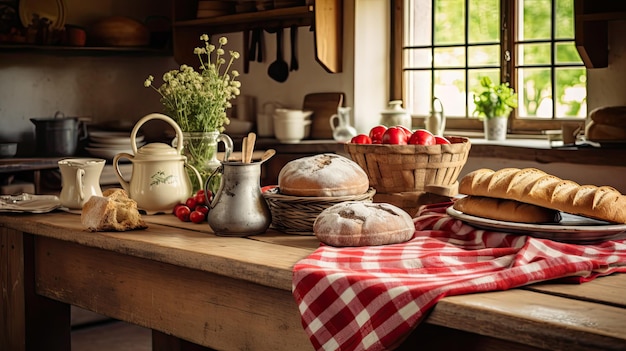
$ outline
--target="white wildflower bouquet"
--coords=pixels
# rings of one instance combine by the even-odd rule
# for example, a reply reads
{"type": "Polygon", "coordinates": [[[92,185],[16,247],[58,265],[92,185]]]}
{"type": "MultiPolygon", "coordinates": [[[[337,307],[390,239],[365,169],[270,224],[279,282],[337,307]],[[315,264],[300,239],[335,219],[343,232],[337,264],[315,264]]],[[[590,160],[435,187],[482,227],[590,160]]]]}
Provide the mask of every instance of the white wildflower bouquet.
{"type": "Polygon", "coordinates": [[[162,76],[163,84],[157,88],[153,85],[154,76],[149,76],[144,83],[144,87],[151,87],[161,95],[161,101],[167,114],[175,120],[184,132],[202,132],[217,131],[222,132],[229,121],[226,110],[232,106],[231,100],[240,94],[241,83],[235,79],[240,75],[237,70],[230,70],[234,61],[239,58],[239,53],[235,51],[229,51],[230,58],[227,63],[223,46],[227,44],[227,37],[220,37],[218,46],[209,43],[209,36],[205,34],[200,37],[205,45],[194,49],[194,53],[198,56],[200,62],[199,71],[187,65],[181,65],[179,69],[167,72],[162,76]]]}

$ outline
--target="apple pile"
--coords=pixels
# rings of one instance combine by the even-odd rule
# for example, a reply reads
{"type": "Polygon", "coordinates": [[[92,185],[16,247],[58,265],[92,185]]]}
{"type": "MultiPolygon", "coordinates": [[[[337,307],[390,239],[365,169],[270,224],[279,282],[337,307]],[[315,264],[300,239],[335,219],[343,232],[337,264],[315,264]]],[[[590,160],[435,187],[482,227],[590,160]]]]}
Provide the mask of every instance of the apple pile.
{"type": "MultiPolygon", "coordinates": [[[[186,222],[201,223],[205,221],[209,208],[208,208],[205,196],[205,191],[201,189],[197,191],[194,195],[188,198],[184,203],[180,203],[174,206],[172,213],[181,221],[186,222]]],[[[212,198],[212,194],[210,190],[207,197],[210,203],[212,198]]]]}
{"type": "Polygon", "coordinates": [[[405,127],[400,125],[387,128],[383,125],[379,125],[374,127],[370,130],[368,135],[364,134],[359,134],[351,139],[351,143],[358,144],[372,144],[419,145],[451,144],[449,140],[442,136],[434,135],[429,131],[425,129],[419,129],[412,131],[405,127]]]}

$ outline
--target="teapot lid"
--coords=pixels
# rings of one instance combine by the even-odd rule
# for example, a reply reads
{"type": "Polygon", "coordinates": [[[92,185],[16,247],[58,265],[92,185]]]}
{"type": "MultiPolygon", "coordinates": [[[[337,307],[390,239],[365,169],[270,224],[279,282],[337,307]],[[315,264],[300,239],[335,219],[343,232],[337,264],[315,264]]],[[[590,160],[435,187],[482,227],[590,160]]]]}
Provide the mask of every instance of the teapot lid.
{"type": "Polygon", "coordinates": [[[402,100],[393,100],[388,103],[388,109],[381,112],[381,114],[386,115],[390,115],[405,114],[408,112],[402,108],[402,100]]]}
{"type": "Polygon", "coordinates": [[[135,156],[135,159],[145,160],[147,159],[156,158],[160,161],[165,160],[178,160],[186,158],[179,154],[178,150],[164,143],[157,142],[155,143],[150,143],[138,149],[135,156]]]}

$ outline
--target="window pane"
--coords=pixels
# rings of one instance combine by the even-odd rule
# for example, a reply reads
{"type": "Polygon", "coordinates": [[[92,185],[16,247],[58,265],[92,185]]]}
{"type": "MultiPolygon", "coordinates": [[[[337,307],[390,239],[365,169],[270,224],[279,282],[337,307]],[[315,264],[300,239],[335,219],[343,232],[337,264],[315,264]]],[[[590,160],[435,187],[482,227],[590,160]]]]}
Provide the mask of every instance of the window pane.
{"type": "MultiPolygon", "coordinates": [[[[434,45],[455,44],[461,44],[465,43],[465,28],[464,24],[465,14],[465,2],[462,0],[436,0],[435,15],[434,21],[435,25],[435,38],[434,45]]],[[[418,2],[427,2],[425,1],[415,1],[418,2]]]]}
{"type": "Polygon", "coordinates": [[[405,28],[404,35],[405,46],[418,46],[431,45],[432,29],[431,1],[406,1],[404,6],[406,7],[404,24],[405,28]]]}
{"type": "Polygon", "coordinates": [[[582,66],[582,61],[578,52],[576,49],[574,42],[561,42],[556,44],[556,64],[581,64],[582,66]]]}
{"type": "Polygon", "coordinates": [[[556,68],[556,89],[557,100],[556,113],[557,117],[578,117],[585,118],[587,109],[586,106],[586,71],[583,66],[579,68],[556,68]]]}
{"type": "Polygon", "coordinates": [[[519,48],[517,61],[517,65],[550,64],[551,60],[551,47],[549,43],[543,43],[539,44],[522,44],[518,45],[519,48]]]}
{"type": "Polygon", "coordinates": [[[472,117],[478,117],[474,114],[475,106],[473,100],[474,92],[480,89],[480,81],[482,77],[486,76],[490,77],[493,82],[500,82],[500,73],[499,69],[480,69],[478,70],[469,70],[468,73],[469,84],[468,85],[469,89],[468,108],[468,115],[472,117]]]}
{"type": "Polygon", "coordinates": [[[404,74],[404,79],[408,88],[405,98],[405,108],[409,110],[412,115],[427,116],[430,112],[431,93],[430,88],[432,84],[431,77],[431,70],[428,71],[406,71],[404,74]]]}
{"type": "Polygon", "coordinates": [[[552,117],[552,90],[550,77],[550,69],[546,68],[525,68],[523,69],[518,69],[518,79],[521,85],[515,90],[522,93],[521,100],[518,109],[519,117],[552,117]]]}
{"type": "Polygon", "coordinates": [[[491,45],[489,46],[477,46],[468,48],[468,64],[470,67],[483,66],[499,66],[500,45],[491,45]]]}
{"type": "Polygon", "coordinates": [[[465,101],[466,97],[465,86],[465,70],[441,70],[439,71],[435,71],[435,88],[434,92],[435,96],[439,98],[444,106],[446,116],[464,117],[466,113],[465,108],[465,101]]]}
{"type": "Polygon", "coordinates": [[[560,39],[567,39],[574,38],[574,23],[573,0],[556,0],[556,17],[555,38],[560,39]]]}
{"type": "Polygon", "coordinates": [[[436,48],[434,55],[434,67],[465,67],[465,47],[446,47],[444,48],[436,48]]]}
{"type": "Polygon", "coordinates": [[[518,22],[521,26],[519,31],[520,35],[519,40],[546,39],[551,39],[551,0],[524,0],[520,2],[521,6],[518,18],[518,22]]]}
{"type": "Polygon", "coordinates": [[[499,6],[499,0],[469,0],[469,18],[468,29],[469,43],[490,42],[499,42],[500,29],[499,26],[500,21],[499,6]]]}
{"type": "Polygon", "coordinates": [[[431,50],[430,48],[428,49],[415,49],[405,50],[404,66],[408,68],[431,68],[432,61],[431,50]]]}

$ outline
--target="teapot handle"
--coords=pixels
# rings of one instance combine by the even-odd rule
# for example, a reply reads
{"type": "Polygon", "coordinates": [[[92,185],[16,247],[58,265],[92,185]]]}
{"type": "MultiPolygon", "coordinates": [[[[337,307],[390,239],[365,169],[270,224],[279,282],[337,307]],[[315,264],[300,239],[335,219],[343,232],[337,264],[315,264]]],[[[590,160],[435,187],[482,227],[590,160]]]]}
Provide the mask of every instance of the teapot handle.
{"type": "Polygon", "coordinates": [[[127,193],[130,197],[130,183],[124,179],[119,168],[119,160],[122,158],[126,158],[132,161],[134,157],[134,156],[127,153],[119,153],[114,156],[113,161],[113,165],[114,169],[116,172],[116,178],[117,176],[119,182],[122,187],[127,193]]]}
{"type": "Polygon", "coordinates": [[[182,152],[183,146],[183,133],[179,125],[170,117],[162,114],[156,113],[152,113],[145,116],[138,121],[135,125],[131,133],[131,145],[133,154],[137,154],[137,149],[136,136],[141,126],[149,120],[155,119],[159,119],[164,121],[170,124],[174,129],[176,133],[177,138],[177,142],[176,149],[179,154],[182,152]]]}

